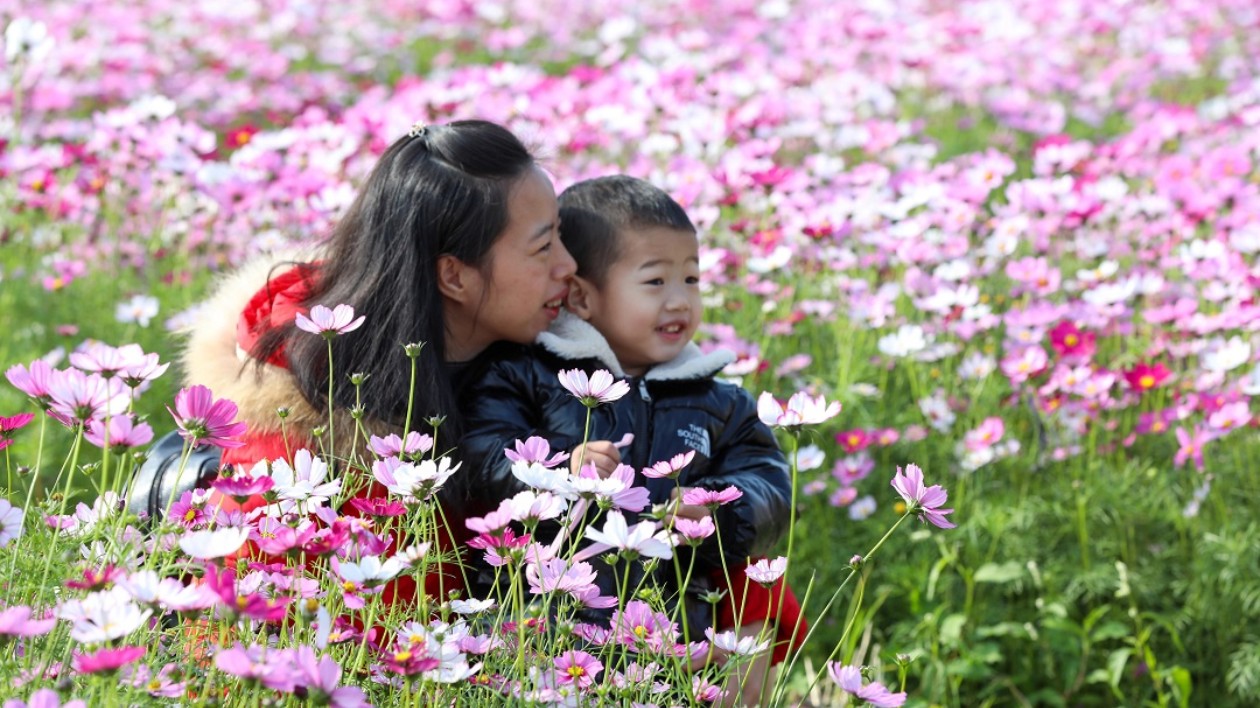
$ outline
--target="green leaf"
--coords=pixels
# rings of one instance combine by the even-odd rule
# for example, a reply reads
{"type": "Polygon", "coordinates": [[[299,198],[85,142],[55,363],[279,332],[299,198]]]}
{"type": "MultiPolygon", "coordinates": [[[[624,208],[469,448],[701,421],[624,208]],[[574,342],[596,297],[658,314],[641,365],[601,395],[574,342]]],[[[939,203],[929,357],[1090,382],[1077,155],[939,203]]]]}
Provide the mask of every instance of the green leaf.
{"type": "Polygon", "coordinates": [[[1168,680],[1177,696],[1179,707],[1186,708],[1189,706],[1189,699],[1192,689],[1192,682],[1190,672],[1186,669],[1180,666],[1175,666],[1169,670],[1168,680]]]}
{"type": "Polygon", "coordinates": [[[1108,682],[1113,689],[1117,689],[1120,682],[1123,677],[1125,667],[1133,652],[1131,648],[1126,647],[1114,651],[1108,656],[1107,665],[1107,669],[1109,676],[1108,682]]]}
{"type": "Polygon", "coordinates": [[[940,634],[941,642],[949,646],[958,646],[961,642],[961,636],[962,630],[966,622],[965,616],[958,613],[947,616],[941,623],[940,634]]]}
{"type": "Polygon", "coordinates": [[[1003,564],[986,563],[975,571],[974,578],[975,582],[1008,583],[1023,579],[1027,572],[1024,566],[1017,562],[1011,561],[1003,564]]]}
{"type": "Polygon", "coordinates": [[[1130,626],[1118,621],[1111,621],[1105,623],[1093,630],[1090,636],[1091,641],[1096,642],[1100,642],[1111,639],[1123,638],[1129,636],[1131,630],[1130,626]]]}

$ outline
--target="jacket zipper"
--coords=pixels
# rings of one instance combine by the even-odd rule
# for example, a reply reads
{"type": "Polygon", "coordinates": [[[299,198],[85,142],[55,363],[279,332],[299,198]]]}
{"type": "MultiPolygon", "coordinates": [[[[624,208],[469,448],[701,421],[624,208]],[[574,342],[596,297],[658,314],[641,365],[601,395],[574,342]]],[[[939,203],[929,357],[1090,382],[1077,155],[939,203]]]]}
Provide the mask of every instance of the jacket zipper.
{"type": "Polygon", "coordinates": [[[655,442],[654,433],[653,401],[647,387],[646,378],[640,378],[638,382],[638,390],[646,426],[646,435],[642,444],[635,447],[640,451],[637,468],[642,469],[654,461],[649,459],[655,442]]]}

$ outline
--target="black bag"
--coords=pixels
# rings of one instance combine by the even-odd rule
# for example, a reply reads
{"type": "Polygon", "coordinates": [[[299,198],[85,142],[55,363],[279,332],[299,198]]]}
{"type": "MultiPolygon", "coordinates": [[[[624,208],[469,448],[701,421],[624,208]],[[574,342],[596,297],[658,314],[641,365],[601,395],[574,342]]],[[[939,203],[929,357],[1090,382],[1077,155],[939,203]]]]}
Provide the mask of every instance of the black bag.
{"type": "Polygon", "coordinates": [[[184,493],[191,490],[208,488],[217,477],[220,466],[221,449],[208,445],[201,445],[192,450],[181,474],[178,474],[184,443],[177,431],[172,431],[159,439],[149,447],[148,455],[135,474],[126,503],[128,511],[151,521],[162,519],[171,500],[177,500],[184,493]]]}

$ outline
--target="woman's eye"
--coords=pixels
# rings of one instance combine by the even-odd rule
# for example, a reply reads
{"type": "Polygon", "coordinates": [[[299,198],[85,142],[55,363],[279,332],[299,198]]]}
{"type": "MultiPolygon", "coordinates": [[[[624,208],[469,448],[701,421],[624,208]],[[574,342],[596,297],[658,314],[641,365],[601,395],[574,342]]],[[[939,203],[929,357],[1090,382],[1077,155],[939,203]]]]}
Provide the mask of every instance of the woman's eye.
{"type": "Polygon", "coordinates": [[[655,278],[653,279],[646,280],[644,284],[651,285],[663,285],[664,280],[660,278],[655,278]]]}
{"type": "Polygon", "coordinates": [[[700,280],[698,276],[688,276],[686,279],[686,283],[690,285],[694,285],[699,284],[700,280]]]}

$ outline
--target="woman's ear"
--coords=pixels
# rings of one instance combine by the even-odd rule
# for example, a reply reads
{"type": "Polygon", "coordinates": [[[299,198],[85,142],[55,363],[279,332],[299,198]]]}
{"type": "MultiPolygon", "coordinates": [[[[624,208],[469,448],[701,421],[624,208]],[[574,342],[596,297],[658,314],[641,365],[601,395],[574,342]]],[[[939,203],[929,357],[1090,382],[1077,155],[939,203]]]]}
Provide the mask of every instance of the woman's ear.
{"type": "Polygon", "coordinates": [[[570,312],[584,320],[589,320],[593,311],[594,300],[597,296],[597,291],[591,283],[585,279],[574,275],[570,280],[566,305],[570,312]]]}
{"type": "Polygon", "coordinates": [[[475,288],[475,282],[479,273],[473,268],[454,256],[447,254],[438,257],[436,272],[438,288],[441,296],[459,303],[469,303],[474,295],[480,296],[472,292],[475,288]]]}

